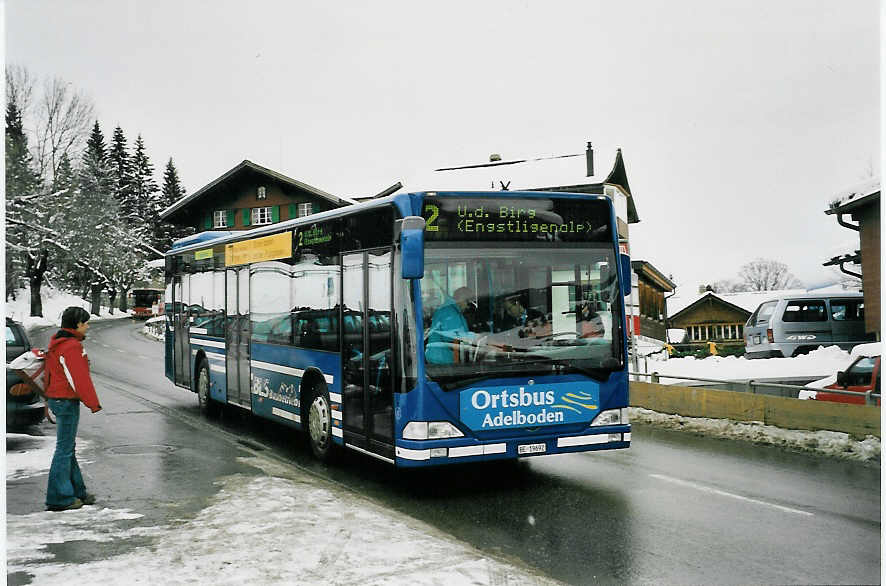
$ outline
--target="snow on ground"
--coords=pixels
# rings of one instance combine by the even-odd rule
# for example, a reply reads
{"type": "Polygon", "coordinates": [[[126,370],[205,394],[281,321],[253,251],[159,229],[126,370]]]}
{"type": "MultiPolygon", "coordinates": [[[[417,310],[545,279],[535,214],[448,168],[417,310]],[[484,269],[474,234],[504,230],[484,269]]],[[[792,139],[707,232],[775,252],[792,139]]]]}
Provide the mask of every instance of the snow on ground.
{"type": "Polygon", "coordinates": [[[812,431],[784,429],[754,421],[748,422],[741,422],[725,419],[701,418],[667,414],[632,406],[629,410],[632,423],[645,423],[665,428],[692,432],[708,436],[746,441],[840,458],[879,464],[880,458],[881,440],[875,436],[868,436],[863,440],[855,440],[847,433],[831,431],[812,431]]]}
{"type": "Polygon", "coordinates": [[[656,372],[662,375],[673,375],[659,380],[663,384],[678,384],[682,383],[678,376],[736,381],[789,378],[800,378],[819,379],[845,369],[851,362],[850,353],[835,346],[818,348],[806,355],[789,358],[747,359],[743,357],[730,357],[712,356],[702,359],[690,357],[664,359],[658,355],[649,356],[645,361],[641,359],[639,364],[641,372],[650,373],[656,372]]]}
{"type": "MultiPolygon", "coordinates": [[[[749,360],[742,357],[725,357],[713,356],[702,359],[691,358],[665,359],[657,354],[640,361],[640,370],[647,373],[732,381],[795,378],[821,379],[818,383],[835,382],[837,371],[846,369],[859,354],[880,353],[880,343],[856,347],[851,354],[836,346],[822,347],[806,355],[792,358],[774,358],[749,360]]],[[[711,436],[748,441],[855,460],[880,463],[880,438],[869,436],[861,442],[845,433],[830,431],[809,431],[784,429],[757,422],[740,422],[724,419],[697,418],[666,414],[640,408],[631,408],[631,420],[667,428],[683,430],[711,436]]],[[[678,378],[662,376],[661,384],[685,384],[689,382],[678,378]]],[[[650,380],[643,376],[640,380],[650,380]]]]}
{"type": "MultiPolygon", "coordinates": [[[[67,307],[77,305],[89,311],[91,307],[90,302],[72,294],[58,290],[45,284],[41,289],[43,317],[30,317],[30,290],[27,288],[16,290],[16,300],[7,299],[5,303],[5,315],[23,324],[26,329],[30,329],[42,326],[59,326],[61,321],[61,314],[67,307]]],[[[100,316],[92,315],[91,320],[125,318],[130,316],[129,312],[123,312],[115,308],[112,315],[109,308],[102,306],[100,316]]]]}
{"type": "Polygon", "coordinates": [[[144,335],[156,340],[161,341],[165,340],[165,326],[166,316],[158,316],[150,318],[145,321],[145,325],[142,331],[144,335]]]}
{"type": "Polygon", "coordinates": [[[476,584],[557,584],[522,567],[495,560],[428,525],[382,507],[355,494],[336,490],[325,482],[305,476],[291,477],[293,471],[260,458],[247,458],[247,463],[264,468],[267,476],[234,475],[220,479],[221,489],[195,518],[158,526],[133,526],[140,513],[127,509],[115,510],[93,506],[60,513],[41,512],[7,517],[7,572],[27,571],[38,584],[215,584],[365,584],[369,585],[476,584]],[[150,544],[117,556],[74,564],[54,563],[50,545],[77,540],[120,543],[132,537],[151,537],[150,544]]]}
{"type": "MultiPolygon", "coordinates": [[[[25,479],[47,473],[54,452],[56,439],[54,435],[48,436],[36,436],[14,433],[6,433],[6,480],[13,480],[25,479]]],[[[90,448],[90,442],[79,437],[76,441],[76,450],[80,464],[89,464],[89,460],[84,459],[83,455],[90,448]]]]}

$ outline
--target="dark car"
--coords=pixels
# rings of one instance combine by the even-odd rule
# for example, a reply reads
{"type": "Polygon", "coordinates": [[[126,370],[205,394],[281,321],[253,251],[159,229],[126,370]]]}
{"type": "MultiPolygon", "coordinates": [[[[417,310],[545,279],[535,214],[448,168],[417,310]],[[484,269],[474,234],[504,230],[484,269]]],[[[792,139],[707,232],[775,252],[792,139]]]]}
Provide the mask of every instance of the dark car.
{"type": "MultiPolygon", "coordinates": [[[[8,429],[27,426],[41,422],[45,415],[45,404],[41,397],[33,390],[31,386],[23,382],[19,375],[7,368],[6,377],[6,425],[8,429]]],[[[31,349],[31,345],[21,324],[6,318],[6,364],[31,349]]]]}

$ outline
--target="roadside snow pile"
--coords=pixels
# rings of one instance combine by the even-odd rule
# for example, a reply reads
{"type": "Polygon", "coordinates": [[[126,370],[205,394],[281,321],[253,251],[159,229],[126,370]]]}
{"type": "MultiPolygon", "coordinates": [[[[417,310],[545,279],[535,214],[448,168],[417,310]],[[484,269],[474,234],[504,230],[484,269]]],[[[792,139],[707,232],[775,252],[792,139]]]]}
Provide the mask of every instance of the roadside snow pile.
{"type": "Polygon", "coordinates": [[[743,357],[727,356],[729,357],[713,356],[702,359],[690,357],[661,360],[657,360],[652,357],[646,362],[646,373],[656,372],[662,375],[661,384],[680,384],[680,378],[665,378],[665,375],[731,380],[755,380],[789,378],[821,378],[845,369],[850,363],[850,353],[835,346],[818,348],[806,355],[789,358],[747,359],[743,357]]]}
{"type": "MultiPolygon", "coordinates": [[[[23,324],[26,330],[42,326],[59,326],[61,321],[61,314],[68,306],[79,306],[89,311],[91,307],[90,302],[72,294],[44,285],[41,290],[43,317],[30,317],[30,292],[29,288],[18,289],[15,293],[15,300],[7,300],[5,304],[6,316],[23,324]]],[[[125,312],[115,309],[113,315],[108,307],[101,307],[101,314],[97,316],[93,315],[90,320],[101,319],[113,319],[129,317],[129,312],[125,312]]]]}
{"type": "Polygon", "coordinates": [[[362,584],[367,586],[464,584],[487,585],[553,585],[558,583],[535,573],[533,569],[491,557],[422,522],[384,508],[367,499],[307,475],[292,477],[291,470],[275,463],[245,459],[266,470],[267,476],[234,475],[219,479],[220,490],[195,518],[174,520],[167,525],[149,526],[125,522],[142,516],[132,509],[99,509],[95,505],[61,513],[44,512],[7,516],[7,573],[26,572],[35,583],[46,585],[95,584],[362,584]],[[130,539],[135,544],[122,554],[95,557],[75,564],[56,561],[54,544],[76,542],[89,544],[99,552],[102,542],[113,541],[123,550],[130,539]],[[139,545],[139,538],[151,538],[148,544],[139,545]]]}
{"type": "Polygon", "coordinates": [[[808,452],[857,461],[880,463],[881,440],[874,436],[867,436],[863,441],[856,440],[846,433],[830,431],[814,431],[783,429],[758,422],[741,422],[725,419],[687,417],[662,413],[638,407],[630,407],[629,412],[632,423],[645,423],[668,429],[687,431],[709,436],[727,439],[734,439],[808,452]]]}
{"type": "MultiPolygon", "coordinates": [[[[55,449],[56,435],[46,436],[37,436],[15,433],[6,433],[6,480],[20,480],[47,474],[55,449]]],[[[92,462],[84,457],[92,443],[79,437],[76,442],[76,451],[78,459],[81,464],[87,464],[92,462]]]]}
{"type": "Polygon", "coordinates": [[[165,340],[165,323],[166,319],[164,315],[147,319],[145,325],[142,331],[146,336],[155,340],[161,341],[165,340]]]}

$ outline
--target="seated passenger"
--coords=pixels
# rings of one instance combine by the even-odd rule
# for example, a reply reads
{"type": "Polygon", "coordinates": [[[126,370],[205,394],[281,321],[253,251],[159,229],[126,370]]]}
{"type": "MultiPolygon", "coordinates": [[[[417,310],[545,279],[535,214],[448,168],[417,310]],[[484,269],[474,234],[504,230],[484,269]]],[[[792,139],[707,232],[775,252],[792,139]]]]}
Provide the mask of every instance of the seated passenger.
{"type": "Polygon", "coordinates": [[[451,364],[458,361],[458,341],[473,341],[474,335],[470,330],[464,313],[473,302],[473,293],[466,287],[462,287],[453,292],[453,298],[449,299],[434,312],[427,341],[426,358],[429,363],[440,364],[451,364]]]}

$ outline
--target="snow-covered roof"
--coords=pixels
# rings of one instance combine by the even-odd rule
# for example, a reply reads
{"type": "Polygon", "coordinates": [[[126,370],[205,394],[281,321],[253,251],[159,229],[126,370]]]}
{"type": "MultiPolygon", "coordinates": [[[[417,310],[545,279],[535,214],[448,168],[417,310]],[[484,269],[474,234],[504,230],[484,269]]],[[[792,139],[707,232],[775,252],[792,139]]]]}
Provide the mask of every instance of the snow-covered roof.
{"type": "Polygon", "coordinates": [[[355,203],[353,200],[333,195],[322,190],[257,164],[247,159],[243,161],[208,184],[193,193],[178,200],[160,212],[160,217],[167,220],[181,210],[202,197],[235,175],[247,169],[274,179],[281,183],[295,187],[327,201],[337,206],[349,205],[355,203]]]}
{"type": "Polygon", "coordinates": [[[877,357],[881,355],[882,344],[878,342],[858,345],[853,348],[851,352],[851,357],[853,360],[861,356],[870,357],[877,357]]]}
{"type": "Polygon", "coordinates": [[[857,291],[847,291],[839,285],[833,285],[826,287],[810,290],[804,289],[797,289],[727,293],[714,293],[707,291],[698,294],[686,295],[678,294],[667,299],[668,316],[672,317],[707,295],[710,294],[750,312],[755,311],[763,302],[788,296],[841,294],[850,294],[857,293],[857,291]]]}
{"type": "Polygon", "coordinates": [[[839,208],[847,206],[851,204],[856,204],[862,200],[880,194],[880,176],[875,176],[832,195],[829,212],[835,211],[839,208]]]}
{"type": "MultiPolygon", "coordinates": [[[[602,150],[594,146],[594,175],[587,176],[586,152],[582,152],[543,156],[515,156],[492,162],[479,162],[475,164],[451,164],[432,170],[415,170],[404,177],[402,191],[408,192],[427,191],[466,191],[507,189],[511,191],[540,189],[556,187],[565,188],[592,185],[601,185],[609,181],[615,183],[619,165],[623,166],[620,150],[616,148],[602,150]]],[[[627,191],[630,221],[637,221],[635,206],[626,179],[623,184],[618,183],[627,191]]]]}
{"type": "Polygon", "coordinates": [[[528,158],[516,157],[490,163],[478,163],[477,166],[461,165],[446,166],[435,170],[417,171],[406,178],[405,187],[408,191],[437,190],[470,190],[487,189],[502,190],[501,182],[511,190],[516,190],[555,186],[597,184],[604,182],[610,170],[601,160],[615,160],[602,157],[599,152],[595,153],[594,176],[586,176],[585,152],[575,154],[544,156],[528,158]]]}

